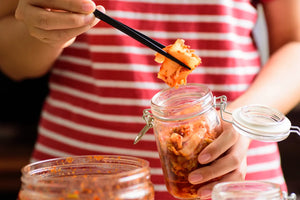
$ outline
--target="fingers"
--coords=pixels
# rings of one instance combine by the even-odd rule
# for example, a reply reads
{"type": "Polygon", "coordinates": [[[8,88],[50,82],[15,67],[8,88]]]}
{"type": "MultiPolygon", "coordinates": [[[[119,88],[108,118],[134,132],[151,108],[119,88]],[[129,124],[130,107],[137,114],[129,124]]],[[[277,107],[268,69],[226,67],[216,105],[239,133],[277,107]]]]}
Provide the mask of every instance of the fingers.
{"type": "Polygon", "coordinates": [[[35,7],[30,8],[25,15],[24,21],[30,26],[45,30],[53,30],[77,28],[80,27],[85,26],[93,22],[95,19],[94,15],[92,13],[87,15],[83,14],[77,14],[69,12],[55,12],[49,11],[35,7]]]}
{"type": "Polygon", "coordinates": [[[44,42],[44,43],[60,45],[67,47],[63,44],[65,43],[78,35],[85,32],[91,28],[96,22],[89,25],[84,26],[76,28],[55,30],[45,30],[34,27],[33,26],[30,30],[31,35],[36,38],[44,42]]]}
{"type": "Polygon", "coordinates": [[[237,142],[224,154],[220,157],[208,165],[195,170],[189,174],[189,181],[193,184],[197,184],[205,182],[218,177],[222,176],[235,170],[240,168],[242,164],[242,162],[246,159],[248,147],[250,142],[248,138],[241,136],[237,142]]]}
{"type": "Polygon", "coordinates": [[[223,127],[223,131],[217,139],[216,139],[210,144],[199,154],[198,159],[199,163],[204,164],[210,163],[211,162],[219,157],[225,152],[232,146],[236,143],[240,136],[233,128],[231,124],[225,123],[224,123],[223,127]]]}
{"type": "MultiPolygon", "coordinates": [[[[15,13],[16,18],[20,20],[28,20],[30,17],[47,16],[47,12],[49,15],[49,11],[55,12],[54,13],[54,14],[58,14],[60,13],[56,11],[80,14],[86,15],[92,13],[96,8],[94,1],[88,0],[35,0],[20,0],[15,13]]],[[[58,20],[59,19],[60,15],[57,15],[58,20]]],[[[51,17],[55,17],[55,15],[54,16],[51,17]]]]}
{"type": "Polygon", "coordinates": [[[236,181],[240,181],[245,180],[246,168],[247,168],[246,159],[246,157],[242,162],[238,168],[228,173],[217,178],[214,178],[212,182],[212,180],[208,182],[204,185],[198,189],[198,196],[202,199],[207,199],[211,198],[211,193],[213,189],[214,186],[219,183],[223,182],[236,181]]]}
{"type": "MultiPolygon", "coordinates": [[[[51,3],[46,7],[39,7],[42,5],[29,4],[25,4],[24,1],[20,1],[20,5],[18,7],[16,11],[16,18],[25,22],[29,26],[37,27],[38,28],[48,30],[60,29],[75,28],[87,25],[91,23],[95,18],[92,13],[96,8],[95,4],[91,1],[90,5],[91,5],[89,13],[85,13],[81,10],[77,9],[53,10],[54,7],[48,7],[55,3],[51,3]],[[74,10],[80,11],[75,13],[74,10]]],[[[68,0],[60,0],[62,5],[67,4],[63,2],[68,2],[68,0]]],[[[47,1],[48,2],[57,2],[55,0],[47,1]]],[[[75,8],[77,4],[72,4],[75,8]]],[[[44,0],[40,1],[44,3],[44,0]]],[[[60,7],[63,8],[63,6],[60,7]]],[[[73,1],[76,2],[78,1],[73,1]]]]}
{"type": "Polygon", "coordinates": [[[239,161],[239,156],[227,155],[215,161],[208,166],[202,167],[190,173],[188,178],[189,178],[190,183],[195,184],[199,184],[221,176],[230,172],[238,168],[241,161],[239,161]]]}
{"type": "Polygon", "coordinates": [[[206,163],[211,163],[208,165],[200,168],[190,173],[188,179],[190,183],[194,184],[207,183],[198,190],[198,194],[200,195],[201,199],[209,198],[212,190],[213,186],[219,182],[244,180],[246,173],[246,163],[247,153],[248,147],[250,143],[250,139],[247,138],[238,134],[229,126],[224,126],[224,130],[222,134],[212,143],[205,148],[201,153],[198,158],[199,162],[206,163]],[[208,181],[215,180],[212,182],[208,181]]]}
{"type": "Polygon", "coordinates": [[[62,10],[70,12],[85,14],[88,14],[94,11],[96,7],[95,3],[93,1],[89,0],[27,0],[28,4],[29,4],[36,7],[44,8],[48,8],[56,10],[62,10]]]}
{"type": "MultiPolygon", "coordinates": [[[[27,26],[30,35],[45,43],[47,43],[52,46],[57,46],[64,47],[68,44],[72,43],[69,41],[74,41],[74,37],[88,30],[99,22],[99,20],[95,18],[92,12],[96,9],[95,3],[90,0],[20,0],[17,9],[15,13],[16,18],[22,21],[27,26]]],[[[105,12],[104,8],[100,6],[98,9],[105,12]]]]}
{"type": "Polygon", "coordinates": [[[245,179],[246,161],[242,164],[241,168],[227,174],[223,176],[219,179],[216,181],[211,182],[198,189],[198,196],[202,199],[210,199],[213,188],[216,184],[223,182],[236,181],[241,181],[245,179]]]}

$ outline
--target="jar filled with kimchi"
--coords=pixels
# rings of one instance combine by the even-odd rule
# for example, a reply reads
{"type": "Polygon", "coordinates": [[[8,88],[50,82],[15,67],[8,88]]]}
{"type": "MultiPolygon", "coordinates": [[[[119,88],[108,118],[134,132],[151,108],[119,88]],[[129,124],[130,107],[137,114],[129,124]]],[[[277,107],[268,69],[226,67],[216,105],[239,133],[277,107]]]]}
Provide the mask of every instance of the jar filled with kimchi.
{"type": "Polygon", "coordinates": [[[148,161],[134,157],[122,156],[98,156],[78,156],[66,158],[60,158],[42,161],[27,165],[22,170],[22,185],[19,194],[19,200],[79,200],[98,200],[102,199],[109,200],[154,200],[154,191],[153,186],[150,180],[150,173],[148,161]]]}
{"type": "Polygon", "coordinates": [[[144,118],[147,122],[147,126],[141,132],[145,132],[148,128],[153,127],[162,166],[166,185],[170,194],[179,199],[197,199],[197,189],[202,185],[194,185],[189,183],[188,178],[189,173],[198,168],[202,167],[198,160],[198,156],[201,151],[218,137],[222,130],[218,113],[214,106],[214,98],[211,91],[207,86],[199,84],[188,84],[175,88],[169,88],[161,91],[152,97],[151,106],[151,110],[144,110],[144,118]]]}

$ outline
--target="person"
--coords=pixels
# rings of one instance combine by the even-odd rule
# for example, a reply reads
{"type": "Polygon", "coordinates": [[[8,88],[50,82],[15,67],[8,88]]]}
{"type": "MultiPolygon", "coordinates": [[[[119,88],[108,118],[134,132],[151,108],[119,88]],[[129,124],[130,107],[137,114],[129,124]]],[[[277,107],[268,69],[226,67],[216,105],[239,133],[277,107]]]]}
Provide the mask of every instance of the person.
{"type": "MultiPolygon", "coordinates": [[[[288,113],[300,101],[300,56],[300,2],[296,0],[261,0],[266,18],[270,48],[270,58],[262,67],[260,63],[260,59],[252,33],[257,17],[256,2],[248,0],[209,1],[193,0],[180,1],[176,0],[94,0],[9,0],[0,2],[0,70],[15,81],[38,77],[50,72],[49,86],[50,90],[42,111],[37,142],[33,154],[32,161],[65,156],[91,154],[123,154],[144,158],[150,161],[152,177],[156,192],[156,199],[172,199],[165,188],[153,134],[148,133],[139,144],[133,145],[134,138],[145,124],[141,117],[143,109],[148,108],[153,95],[167,85],[156,77],[159,67],[154,61],[154,52],[126,35],[94,17],[93,12],[96,8],[166,45],[173,43],[178,38],[182,38],[202,59],[202,64],[188,76],[188,82],[207,84],[215,96],[226,95],[230,102],[227,109],[231,110],[249,104],[261,104],[273,107],[284,113],[288,113]]],[[[198,193],[201,198],[208,197],[214,185],[219,182],[242,180],[264,180],[279,183],[285,191],[286,187],[280,164],[279,150],[276,143],[267,143],[255,141],[238,134],[229,123],[224,123],[223,133],[200,153],[199,162],[203,164],[212,163],[189,174],[189,181],[193,184],[203,183],[216,177],[222,177],[221,179],[205,185],[199,189],[198,193]]]]}

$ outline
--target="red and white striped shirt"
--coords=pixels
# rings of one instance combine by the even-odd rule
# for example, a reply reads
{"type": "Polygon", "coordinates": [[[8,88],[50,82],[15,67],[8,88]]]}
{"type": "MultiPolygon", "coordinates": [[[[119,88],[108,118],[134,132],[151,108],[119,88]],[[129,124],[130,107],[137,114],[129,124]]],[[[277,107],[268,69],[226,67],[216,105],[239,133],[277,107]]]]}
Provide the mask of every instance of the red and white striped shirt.
{"type": "MultiPolygon", "coordinates": [[[[145,124],[141,116],[144,109],[149,108],[151,97],[167,85],[157,78],[159,67],[154,60],[155,52],[103,22],[99,22],[95,27],[78,37],[74,44],[65,49],[53,68],[50,83],[50,93],[46,100],[41,117],[38,140],[33,155],[33,161],[57,157],[92,154],[124,154],[143,158],[150,161],[152,177],[152,181],[155,185],[156,199],[173,199],[166,191],[156,145],[153,133],[147,133],[137,145],[133,145],[134,138],[145,124]]],[[[207,84],[215,96],[226,95],[231,102],[246,90],[254,79],[260,69],[260,58],[251,34],[257,18],[257,12],[249,0],[95,0],[95,4],[102,4],[106,9],[108,15],[140,31],[163,44],[167,45],[173,43],[178,38],[182,38],[202,59],[202,64],[191,73],[188,78],[189,83],[200,83],[207,84]]],[[[248,171],[246,179],[251,180],[265,180],[284,184],[280,163],[278,148],[276,143],[265,143],[253,141],[248,151],[248,171]]]]}

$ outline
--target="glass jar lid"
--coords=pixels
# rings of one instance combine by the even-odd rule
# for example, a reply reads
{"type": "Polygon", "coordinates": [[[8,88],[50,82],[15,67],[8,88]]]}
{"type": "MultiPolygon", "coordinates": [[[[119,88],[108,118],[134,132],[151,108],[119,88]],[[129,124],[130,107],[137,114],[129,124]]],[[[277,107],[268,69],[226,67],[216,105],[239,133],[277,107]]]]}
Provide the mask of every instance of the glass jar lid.
{"type": "Polygon", "coordinates": [[[233,124],[233,127],[241,134],[253,139],[265,142],[274,142],[281,141],[287,138],[290,133],[297,133],[300,137],[300,128],[297,126],[292,126],[290,120],[283,114],[279,111],[273,108],[263,105],[256,104],[244,106],[236,109],[231,113],[226,110],[227,102],[227,97],[223,95],[219,97],[215,97],[215,106],[220,107],[220,112],[222,120],[233,124]],[[225,114],[231,115],[232,119],[231,120],[225,119],[225,114]]]}
{"type": "Polygon", "coordinates": [[[290,133],[291,123],[287,117],[277,110],[270,107],[265,106],[261,105],[249,105],[237,109],[232,112],[232,119],[233,119],[232,123],[235,129],[240,133],[253,139],[265,141],[279,141],[283,140],[288,137],[290,133]]]}

